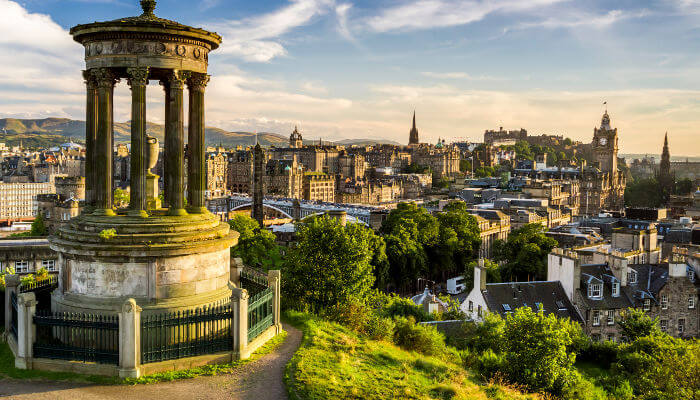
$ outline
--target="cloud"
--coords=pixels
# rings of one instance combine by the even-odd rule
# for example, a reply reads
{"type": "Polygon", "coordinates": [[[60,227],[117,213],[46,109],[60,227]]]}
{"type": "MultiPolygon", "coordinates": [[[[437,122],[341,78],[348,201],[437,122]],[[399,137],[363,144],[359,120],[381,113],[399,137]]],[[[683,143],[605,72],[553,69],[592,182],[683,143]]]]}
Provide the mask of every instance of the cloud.
{"type": "Polygon", "coordinates": [[[338,26],[337,31],[345,38],[353,42],[355,41],[355,39],[349,28],[348,21],[348,16],[349,12],[352,7],[352,4],[346,3],[342,3],[335,7],[335,10],[338,22],[338,26]]]}
{"type": "Polygon", "coordinates": [[[482,81],[498,81],[507,80],[507,78],[498,77],[485,75],[474,76],[464,72],[434,72],[426,71],[421,73],[424,76],[437,79],[454,80],[482,81]]]}
{"type": "Polygon", "coordinates": [[[537,9],[566,0],[502,0],[498,1],[476,0],[411,0],[403,2],[397,6],[385,9],[379,15],[369,18],[367,24],[370,29],[376,32],[381,32],[429,29],[439,27],[445,27],[469,24],[484,19],[488,14],[518,12],[537,9]]]}
{"type": "Polygon", "coordinates": [[[550,17],[539,21],[523,23],[516,26],[515,29],[522,29],[539,27],[551,29],[562,28],[573,28],[583,26],[597,28],[605,28],[625,19],[642,18],[651,14],[648,10],[643,10],[632,12],[620,10],[611,10],[606,13],[597,15],[579,11],[575,12],[570,12],[564,15],[559,15],[555,17],[550,17]]]}
{"type": "Polygon", "coordinates": [[[334,0],[291,0],[289,4],[272,12],[240,20],[222,23],[208,24],[221,33],[224,39],[220,53],[241,56],[245,61],[262,62],[267,62],[275,58],[286,54],[284,47],[280,42],[279,38],[294,29],[311,23],[316,16],[327,14],[334,4],[334,0]]]}

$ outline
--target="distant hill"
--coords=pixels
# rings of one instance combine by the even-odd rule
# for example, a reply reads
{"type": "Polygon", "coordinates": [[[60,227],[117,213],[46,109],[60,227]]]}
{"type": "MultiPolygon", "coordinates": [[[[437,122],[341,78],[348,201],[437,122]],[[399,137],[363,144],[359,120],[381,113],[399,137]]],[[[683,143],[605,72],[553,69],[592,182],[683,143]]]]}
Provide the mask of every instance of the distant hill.
{"type": "MultiPolygon", "coordinates": [[[[17,145],[21,141],[24,146],[31,147],[50,147],[59,145],[71,139],[76,142],[84,143],[85,129],[85,121],[73,120],[65,118],[23,119],[6,118],[0,120],[0,141],[4,141],[9,146],[17,145]]],[[[256,134],[251,132],[233,132],[214,127],[206,127],[206,145],[222,145],[229,148],[254,145],[256,140],[256,134]]],[[[288,145],[288,136],[275,133],[257,133],[261,145],[282,147],[288,145]]],[[[116,143],[130,141],[130,122],[114,123],[114,139],[116,143]]],[[[346,139],[335,142],[325,141],[323,143],[333,143],[346,146],[355,145],[367,145],[379,143],[399,144],[393,141],[385,140],[359,139],[346,139]]],[[[148,122],[146,132],[162,141],[164,136],[164,125],[148,122]]],[[[308,144],[316,143],[316,141],[304,141],[308,144]]]]}
{"type": "MultiPolygon", "coordinates": [[[[85,135],[85,121],[80,121],[61,118],[31,119],[17,119],[7,118],[0,120],[0,141],[5,141],[7,145],[17,145],[21,140],[24,146],[33,147],[49,147],[58,145],[72,139],[77,142],[84,143],[85,135]]],[[[214,145],[222,144],[226,147],[246,146],[255,144],[256,134],[249,132],[230,132],[216,127],[206,127],[206,133],[207,145],[214,145]]],[[[258,133],[259,139],[262,146],[274,145],[278,146],[288,144],[288,139],[281,135],[273,133],[258,133]]],[[[130,122],[114,124],[114,135],[115,142],[128,142],[130,138],[130,122]]],[[[147,122],[147,133],[162,141],[164,136],[164,125],[147,122]]]]}

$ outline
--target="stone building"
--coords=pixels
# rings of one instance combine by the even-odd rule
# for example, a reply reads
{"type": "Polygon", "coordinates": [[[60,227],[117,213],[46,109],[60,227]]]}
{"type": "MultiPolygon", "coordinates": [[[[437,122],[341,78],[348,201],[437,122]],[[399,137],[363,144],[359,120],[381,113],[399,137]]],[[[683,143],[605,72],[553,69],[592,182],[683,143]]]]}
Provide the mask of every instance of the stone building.
{"type": "Polygon", "coordinates": [[[33,219],[37,215],[38,207],[37,195],[55,193],[55,184],[51,182],[35,183],[37,182],[13,183],[0,182],[0,222],[8,222],[12,221],[33,219]]]}
{"type": "Polygon", "coordinates": [[[296,126],[295,125],[294,131],[290,134],[289,145],[290,148],[302,148],[303,146],[303,141],[301,133],[298,130],[296,126]]]}
{"type": "Polygon", "coordinates": [[[304,173],[303,166],[296,161],[296,155],[289,160],[278,160],[272,159],[267,161],[264,182],[266,193],[273,196],[278,196],[297,199],[302,197],[302,193],[304,173]]]}
{"type": "Polygon", "coordinates": [[[227,174],[227,190],[232,193],[251,193],[253,176],[253,156],[252,151],[247,150],[238,150],[234,152],[228,153],[227,174]]]}
{"type": "Polygon", "coordinates": [[[22,275],[36,272],[42,267],[53,273],[58,272],[58,254],[50,248],[47,238],[6,238],[0,240],[0,272],[6,272],[11,269],[17,274],[22,275]]]}
{"type": "Polygon", "coordinates": [[[225,153],[218,152],[214,153],[208,153],[206,156],[206,183],[207,197],[213,198],[226,195],[228,186],[227,182],[228,178],[228,157],[225,153]]]}
{"type": "Polygon", "coordinates": [[[473,209],[468,212],[476,217],[480,232],[481,244],[479,250],[479,257],[487,259],[492,257],[492,249],[493,243],[497,240],[506,240],[511,230],[511,226],[510,217],[506,214],[498,210],[485,210],[473,209]]]}
{"type": "Polygon", "coordinates": [[[331,202],[335,202],[335,178],[328,174],[315,172],[308,172],[303,175],[302,199],[312,201],[331,202]]]}
{"type": "Polygon", "coordinates": [[[606,110],[602,118],[600,128],[594,128],[594,136],[591,144],[596,162],[591,166],[583,167],[580,176],[581,183],[580,190],[580,197],[581,213],[588,215],[596,215],[605,210],[620,211],[624,209],[624,192],[626,184],[626,178],[620,171],[618,167],[618,137],[617,128],[612,129],[609,116],[606,110]]]}
{"type": "Polygon", "coordinates": [[[41,213],[44,218],[47,229],[52,232],[62,225],[66,223],[71,219],[79,215],[84,205],[85,193],[85,177],[55,177],[56,194],[43,194],[37,196],[38,208],[38,213],[41,213]]]}
{"type": "Polygon", "coordinates": [[[349,153],[343,149],[338,157],[338,171],[341,176],[350,178],[356,180],[365,178],[366,166],[365,158],[362,154],[356,153],[349,153]]]}

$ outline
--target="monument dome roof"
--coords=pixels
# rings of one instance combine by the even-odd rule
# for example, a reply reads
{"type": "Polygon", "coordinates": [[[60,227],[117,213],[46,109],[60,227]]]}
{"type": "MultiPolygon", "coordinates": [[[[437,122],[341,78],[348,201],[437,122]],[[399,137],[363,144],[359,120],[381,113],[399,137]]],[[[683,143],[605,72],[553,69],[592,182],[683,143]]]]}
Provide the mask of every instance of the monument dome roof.
{"type": "Polygon", "coordinates": [[[170,20],[158,17],[154,13],[156,4],[156,0],[141,0],[142,14],[138,16],[126,17],[108,21],[77,25],[70,29],[70,33],[76,41],[82,43],[87,39],[107,33],[111,33],[124,35],[163,34],[177,36],[183,36],[192,39],[206,42],[210,46],[212,50],[218,48],[222,40],[221,36],[214,32],[207,31],[203,29],[192,27],[170,20]]]}

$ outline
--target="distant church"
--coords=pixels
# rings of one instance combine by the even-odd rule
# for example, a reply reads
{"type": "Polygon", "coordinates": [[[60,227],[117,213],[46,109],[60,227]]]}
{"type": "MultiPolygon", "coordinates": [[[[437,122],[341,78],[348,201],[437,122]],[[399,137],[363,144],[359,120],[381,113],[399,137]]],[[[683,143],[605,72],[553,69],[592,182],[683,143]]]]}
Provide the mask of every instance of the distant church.
{"type": "Polygon", "coordinates": [[[418,145],[419,143],[419,138],[418,131],[416,127],[416,115],[414,110],[412,128],[409,135],[409,146],[412,145],[418,145]]]}

